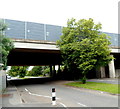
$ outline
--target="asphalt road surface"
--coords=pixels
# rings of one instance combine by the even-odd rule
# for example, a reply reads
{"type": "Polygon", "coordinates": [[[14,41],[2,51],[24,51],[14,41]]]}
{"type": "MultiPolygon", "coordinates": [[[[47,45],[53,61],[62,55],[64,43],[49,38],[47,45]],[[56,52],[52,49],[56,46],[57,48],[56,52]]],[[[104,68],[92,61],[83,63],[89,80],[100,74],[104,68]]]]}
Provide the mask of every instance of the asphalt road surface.
{"type": "Polygon", "coordinates": [[[46,106],[46,107],[51,105],[52,107],[52,103],[51,96],[52,98],[52,93],[51,91],[53,87],[56,89],[56,96],[57,100],[56,101],[57,105],[55,106],[62,107],[66,107],[64,108],[71,107],[118,107],[118,97],[117,95],[113,95],[107,94],[103,92],[99,91],[94,91],[77,88],[69,87],[62,84],[70,81],[51,81],[48,79],[36,78],[38,79],[34,78],[36,79],[31,78],[33,79],[19,80],[12,80],[12,83],[14,83],[19,93],[21,101],[22,106],[27,107],[41,107],[42,105],[46,106]]]}

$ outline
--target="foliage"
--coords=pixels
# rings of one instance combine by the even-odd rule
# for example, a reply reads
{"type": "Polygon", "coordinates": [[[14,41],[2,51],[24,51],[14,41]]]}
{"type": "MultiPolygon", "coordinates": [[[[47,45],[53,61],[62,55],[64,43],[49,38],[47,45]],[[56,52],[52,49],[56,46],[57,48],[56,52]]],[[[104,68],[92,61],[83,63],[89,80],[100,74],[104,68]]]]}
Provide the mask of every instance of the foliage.
{"type": "Polygon", "coordinates": [[[44,77],[45,75],[49,74],[50,70],[50,68],[46,66],[43,68],[43,73],[44,77]]]}
{"type": "Polygon", "coordinates": [[[26,76],[26,74],[28,66],[19,66],[19,77],[22,78],[26,76]]]}
{"type": "Polygon", "coordinates": [[[27,76],[44,76],[50,72],[50,68],[47,66],[34,66],[32,70],[27,72],[27,76]]]}
{"type": "Polygon", "coordinates": [[[27,71],[26,76],[34,76],[34,72],[30,71],[27,71]]]}
{"type": "Polygon", "coordinates": [[[15,76],[19,76],[21,78],[25,77],[27,70],[28,66],[12,66],[9,72],[9,75],[14,77],[15,76]]]}
{"type": "Polygon", "coordinates": [[[42,74],[42,66],[34,66],[32,70],[28,72],[30,73],[27,74],[27,76],[38,76],[42,74]]]}
{"type": "Polygon", "coordinates": [[[102,27],[100,23],[96,24],[94,22],[91,18],[87,20],[86,19],[82,19],[78,21],[77,21],[73,18],[67,21],[67,27],[63,27],[63,31],[62,29],[63,35],[62,34],[61,39],[58,41],[57,42],[58,48],[59,46],[62,53],[64,67],[70,70],[69,71],[73,72],[76,70],[74,69],[79,69],[83,76],[83,82],[86,83],[86,74],[91,70],[94,68],[100,68],[100,66],[104,66],[107,65],[112,58],[110,55],[109,44],[110,46],[109,36],[101,32],[100,31],[100,30],[102,27]]]}
{"type": "Polygon", "coordinates": [[[61,67],[60,65],[60,69],[63,73],[64,68],[63,64],[61,67]]]}
{"type": "Polygon", "coordinates": [[[12,41],[4,35],[4,32],[7,27],[3,22],[4,21],[0,20],[0,63],[3,63],[4,64],[3,68],[4,67],[3,69],[5,70],[7,66],[7,57],[9,53],[13,48],[14,46],[12,41]]]}
{"type": "Polygon", "coordinates": [[[10,76],[15,77],[19,75],[17,74],[19,73],[10,71],[8,72],[10,76]]]}
{"type": "Polygon", "coordinates": [[[19,70],[17,66],[12,66],[8,73],[10,74],[8,75],[15,77],[19,75],[18,70],[19,70]]]}

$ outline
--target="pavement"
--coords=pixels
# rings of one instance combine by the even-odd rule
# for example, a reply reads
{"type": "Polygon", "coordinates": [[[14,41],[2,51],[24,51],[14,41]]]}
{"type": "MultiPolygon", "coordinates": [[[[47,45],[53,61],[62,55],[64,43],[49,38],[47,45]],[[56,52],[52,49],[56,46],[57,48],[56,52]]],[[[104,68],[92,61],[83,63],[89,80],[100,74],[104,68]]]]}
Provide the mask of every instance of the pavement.
{"type": "Polygon", "coordinates": [[[2,96],[2,107],[18,107],[21,103],[20,96],[18,92],[16,87],[12,84],[9,84],[9,85],[6,89],[2,96]]]}
{"type": "MultiPolygon", "coordinates": [[[[62,105],[58,104],[54,106],[49,102],[45,103],[33,104],[28,103],[30,104],[25,104],[24,106],[24,101],[22,101],[21,97],[18,91],[18,90],[14,84],[11,84],[13,83],[9,81],[8,84],[9,82],[8,86],[2,96],[2,107],[65,107],[62,105]]],[[[90,79],[86,81],[97,82],[101,82],[113,84],[118,84],[118,79],[117,78],[113,79],[109,78],[106,78],[102,79],[90,79]]]]}
{"type": "Polygon", "coordinates": [[[7,108],[10,107],[10,109],[13,109],[11,107],[15,108],[18,107],[16,108],[21,107],[41,107],[39,108],[46,107],[52,108],[55,107],[63,107],[63,106],[57,103],[55,104],[57,105],[52,105],[52,101],[50,104],[50,102],[42,103],[35,104],[31,103],[33,104],[27,103],[25,105],[23,100],[22,100],[19,92],[15,85],[9,80],[8,82],[8,86],[4,92],[0,97],[1,99],[2,97],[2,107],[1,105],[2,109],[3,109],[7,107],[7,108]]]}
{"type": "Polygon", "coordinates": [[[98,79],[89,79],[86,81],[93,82],[98,82],[103,83],[116,84],[120,84],[120,79],[116,78],[102,78],[98,79]]]}

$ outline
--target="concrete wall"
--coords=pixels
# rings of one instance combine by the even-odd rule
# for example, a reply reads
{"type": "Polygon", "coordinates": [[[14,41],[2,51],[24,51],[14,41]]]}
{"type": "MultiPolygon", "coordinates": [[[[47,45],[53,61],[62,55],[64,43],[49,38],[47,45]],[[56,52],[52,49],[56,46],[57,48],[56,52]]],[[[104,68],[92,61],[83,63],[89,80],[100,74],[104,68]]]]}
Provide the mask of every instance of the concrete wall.
{"type": "Polygon", "coordinates": [[[120,69],[116,69],[115,71],[115,75],[116,77],[120,77],[120,69]]]}
{"type": "Polygon", "coordinates": [[[0,95],[4,89],[5,91],[6,85],[6,76],[5,71],[1,70],[0,73],[0,95]]]}
{"type": "MultiPolygon", "coordinates": [[[[0,94],[2,94],[2,72],[0,70],[0,94]]],[[[0,109],[2,108],[2,97],[0,97],[0,109]]]]}
{"type": "Polygon", "coordinates": [[[2,71],[0,71],[0,95],[2,91],[2,71]]]}

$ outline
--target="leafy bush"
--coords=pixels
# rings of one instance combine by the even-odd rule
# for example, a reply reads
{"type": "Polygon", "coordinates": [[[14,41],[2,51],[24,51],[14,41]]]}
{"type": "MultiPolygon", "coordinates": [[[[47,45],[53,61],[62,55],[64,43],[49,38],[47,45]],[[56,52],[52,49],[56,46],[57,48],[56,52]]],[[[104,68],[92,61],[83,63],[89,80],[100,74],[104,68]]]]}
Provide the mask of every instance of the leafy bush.
{"type": "Polygon", "coordinates": [[[48,74],[49,74],[50,70],[49,66],[48,68],[46,68],[43,70],[43,74],[44,76],[48,74]]]}
{"type": "Polygon", "coordinates": [[[27,74],[25,75],[30,76],[46,76],[48,73],[49,75],[50,69],[48,66],[34,66],[32,70],[27,72],[27,74]]]}
{"type": "Polygon", "coordinates": [[[26,75],[27,76],[39,76],[37,75],[32,71],[28,71],[26,75]]]}
{"type": "Polygon", "coordinates": [[[18,76],[18,74],[20,78],[21,78],[25,77],[27,70],[28,66],[12,66],[10,72],[9,70],[9,75],[12,76],[18,76]]]}
{"type": "Polygon", "coordinates": [[[37,76],[42,75],[42,67],[40,66],[34,66],[32,70],[27,72],[26,76],[27,75],[28,76],[37,76]]]}
{"type": "Polygon", "coordinates": [[[9,75],[13,77],[19,76],[18,75],[18,73],[16,72],[8,72],[9,75]]]}

